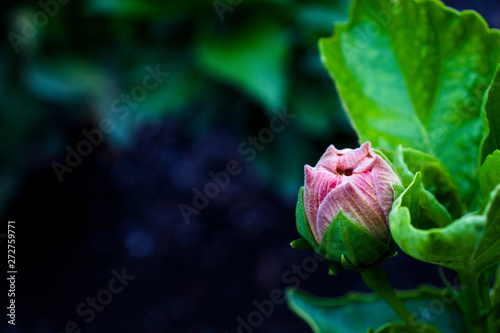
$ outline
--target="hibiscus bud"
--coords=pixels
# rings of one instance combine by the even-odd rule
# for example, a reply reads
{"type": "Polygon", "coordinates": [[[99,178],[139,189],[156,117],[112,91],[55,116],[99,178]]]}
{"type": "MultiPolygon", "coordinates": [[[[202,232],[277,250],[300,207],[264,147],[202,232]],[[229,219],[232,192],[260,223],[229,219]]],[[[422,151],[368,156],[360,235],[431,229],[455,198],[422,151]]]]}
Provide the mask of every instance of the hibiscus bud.
{"type": "Polygon", "coordinates": [[[306,216],[317,243],[321,243],[324,234],[333,219],[341,209],[347,217],[370,232],[380,240],[386,242],[390,234],[389,229],[388,218],[394,199],[394,192],[392,184],[401,184],[399,179],[387,162],[373,152],[368,141],[357,149],[349,149],[337,150],[332,144],[327,150],[315,167],[305,166],[305,178],[304,207],[306,216]]]}
{"type": "Polygon", "coordinates": [[[395,199],[394,185],[402,186],[400,180],[391,167],[383,158],[373,152],[368,141],[359,148],[338,150],[332,144],[327,150],[315,167],[305,166],[305,182],[303,197],[298,199],[304,207],[298,207],[298,219],[305,215],[308,228],[298,222],[299,232],[308,241],[312,248],[329,259],[339,262],[346,261],[355,266],[372,264],[383,257],[390,248],[389,214],[395,199]],[[304,233],[310,236],[303,235],[305,229],[311,229],[304,233]],[[332,222],[338,225],[331,226],[332,222]]]}

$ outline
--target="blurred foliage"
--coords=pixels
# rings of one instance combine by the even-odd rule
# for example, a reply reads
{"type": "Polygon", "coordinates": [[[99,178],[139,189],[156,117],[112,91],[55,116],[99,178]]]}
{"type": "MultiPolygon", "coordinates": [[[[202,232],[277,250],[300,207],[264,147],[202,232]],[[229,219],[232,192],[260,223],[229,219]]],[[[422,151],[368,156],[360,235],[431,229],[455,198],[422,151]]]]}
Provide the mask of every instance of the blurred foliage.
{"type": "Polygon", "coordinates": [[[189,133],[199,136],[236,119],[242,140],[268,126],[274,109],[286,110],[298,116],[287,129],[277,135],[272,149],[262,150],[256,161],[258,167],[270,182],[285,189],[292,199],[303,177],[303,164],[313,162],[318,153],[336,138],[340,146],[353,143],[354,135],[340,106],[334,86],[321,64],[317,44],[318,38],[332,35],[333,21],[346,20],[349,4],[348,0],[282,1],[265,1],[253,0],[233,1],[88,0],[63,4],[54,1],[47,1],[53,5],[44,9],[35,1],[14,3],[4,12],[5,36],[11,33],[0,49],[0,92],[3,103],[0,112],[0,169],[2,206],[29,163],[37,163],[49,167],[53,160],[63,161],[70,136],[82,139],[81,130],[96,128],[102,118],[111,118],[116,129],[106,137],[106,143],[117,150],[129,143],[137,129],[144,123],[164,120],[168,116],[189,113],[193,118],[189,133]],[[128,94],[143,81],[147,66],[171,73],[166,79],[124,117],[119,117],[112,104],[123,94],[128,94]]]}
{"type": "MultiPolygon", "coordinates": [[[[314,333],[356,333],[360,332],[373,333],[375,328],[377,333],[388,332],[398,332],[402,333],[410,331],[419,332],[437,332],[429,326],[416,327],[412,330],[400,328],[393,330],[389,330],[393,325],[398,327],[401,320],[384,300],[376,294],[349,293],[340,298],[320,298],[299,290],[287,289],[287,301],[291,310],[308,323],[314,333]]],[[[458,332],[456,327],[450,327],[450,323],[454,323],[457,327],[461,322],[459,305],[453,301],[444,303],[444,300],[449,300],[454,298],[449,290],[436,288],[428,286],[422,286],[416,290],[398,292],[399,297],[416,317],[425,324],[431,324],[437,328],[443,333],[451,333],[458,332]],[[431,306],[436,303],[440,304],[439,316],[431,306]]]]}

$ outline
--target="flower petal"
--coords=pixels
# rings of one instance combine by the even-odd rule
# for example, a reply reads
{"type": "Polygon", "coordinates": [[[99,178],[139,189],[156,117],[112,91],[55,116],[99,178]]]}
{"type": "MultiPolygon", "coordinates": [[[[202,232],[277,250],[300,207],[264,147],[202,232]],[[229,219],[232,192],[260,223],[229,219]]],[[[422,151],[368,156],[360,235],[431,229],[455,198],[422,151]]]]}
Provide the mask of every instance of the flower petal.
{"type": "Polygon", "coordinates": [[[334,217],[341,209],[346,216],[354,222],[370,231],[376,237],[385,242],[389,235],[389,230],[387,225],[384,211],[378,203],[375,188],[371,186],[366,177],[352,177],[346,182],[337,187],[328,194],[318,208],[317,233],[321,240],[323,236],[334,217]]]}
{"type": "Polygon", "coordinates": [[[388,217],[392,207],[395,197],[394,190],[391,184],[395,184],[402,185],[400,180],[386,161],[377,155],[373,164],[372,170],[372,174],[373,184],[375,188],[377,196],[378,201],[380,205],[384,210],[385,215],[388,223],[388,217]]]}
{"type": "Polygon", "coordinates": [[[321,241],[318,237],[316,225],[318,208],[329,192],[337,186],[338,186],[342,178],[326,170],[313,168],[306,164],[305,169],[305,178],[304,203],[304,209],[308,222],[309,222],[314,235],[317,241],[321,241]]]}
{"type": "Polygon", "coordinates": [[[321,167],[332,172],[342,172],[349,170],[353,170],[357,168],[365,159],[373,156],[374,154],[371,149],[370,142],[366,142],[359,148],[355,149],[345,148],[347,149],[337,150],[332,144],[323,155],[316,166],[317,168],[321,167]]]}
{"type": "Polygon", "coordinates": [[[324,169],[329,171],[333,173],[337,173],[337,166],[339,157],[338,156],[338,152],[336,148],[332,145],[330,145],[320,159],[316,165],[315,168],[320,169],[324,169]]]}

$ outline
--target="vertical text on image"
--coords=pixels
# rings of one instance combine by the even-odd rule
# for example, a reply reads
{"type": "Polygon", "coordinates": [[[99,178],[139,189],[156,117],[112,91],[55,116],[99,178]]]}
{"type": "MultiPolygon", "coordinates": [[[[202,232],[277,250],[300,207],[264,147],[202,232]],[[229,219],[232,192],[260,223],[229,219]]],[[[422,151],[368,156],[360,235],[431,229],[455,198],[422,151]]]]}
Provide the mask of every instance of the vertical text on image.
{"type": "Polygon", "coordinates": [[[15,292],[16,292],[16,276],[17,272],[16,268],[15,237],[16,239],[15,228],[15,221],[8,221],[7,228],[7,245],[7,272],[8,290],[7,295],[9,300],[7,310],[8,310],[7,317],[9,318],[8,323],[11,325],[15,325],[16,315],[15,292]]]}

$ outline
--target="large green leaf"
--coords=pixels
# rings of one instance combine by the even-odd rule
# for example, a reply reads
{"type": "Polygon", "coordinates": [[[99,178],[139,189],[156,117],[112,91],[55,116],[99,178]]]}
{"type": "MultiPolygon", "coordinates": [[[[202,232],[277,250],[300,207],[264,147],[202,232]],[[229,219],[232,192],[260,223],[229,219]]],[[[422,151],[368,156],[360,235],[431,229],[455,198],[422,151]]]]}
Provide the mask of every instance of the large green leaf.
{"type": "Polygon", "coordinates": [[[484,198],[488,198],[489,194],[500,182],[500,150],[495,150],[492,154],[487,156],[479,171],[479,181],[482,193],[484,198]]]}
{"type": "MultiPolygon", "coordinates": [[[[329,299],[315,297],[299,290],[288,289],[287,294],[288,306],[299,316],[307,322],[315,333],[360,333],[367,332],[372,328],[381,329],[389,323],[398,323],[402,322],[385,301],[375,294],[359,294],[351,293],[341,298],[329,299]]],[[[448,291],[432,288],[424,287],[410,292],[398,292],[399,296],[418,320],[425,324],[430,324],[440,329],[442,333],[458,332],[452,328],[451,322],[459,327],[461,320],[460,311],[456,302],[449,302],[452,298],[448,291]]],[[[416,327],[419,332],[422,327],[416,327]]],[[[381,332],[392,332],[391,330],[385,331],[381,332]]]]}
{"type": "Polygon", "coordinates": [[[498,264],[500,260],[500,183],[491,194],[490,199],[484,213],[487,219],[487,222],[483,237],[478,245],[474,254],[473,261],[477,265],[479,270],[498,264]]]}
{"type": "Polygon", "coordinates": [[[484,137],[481,146],[481,158],[480,162],[483,163],[486,157],[498,149],[500,149],[500,76],[498,68],[495,76],[490,85],[487,92],[487,96],[484,103],[483,111],[484,133],[484,137]]]}
{"type": "Polygon", "coordinates": [[[348,24],[336,24],[334,36],[320,41],[323,62],[335,80],[340,95],[362,142],[370,140],[375,147],[394,149],[400,144],[420,150],[438,158],[450,171],[457,181],[465,202],[471,201],[477,190],[477,163],[482,132],[482,123],[480,111],[484,94],[500,59],[500,32],[488,29],[486,23],[477,13],[469,11],[459,12],[445,7],[438,1],[355,0],[351,9],[351,16],[348,24]]]}
{"type": "Polygon", "coordinates": [[[440,265],[458,271],[471,268],[473,254],[476,247],[483,235],[486,224],[486,215],[467,214],[443,228],[420,229],[413,224],[419,223],[419,211],[421,194],[419,190],[421,182],[421,174],[417,173],[413,182],[400,197],[396,199],[389,217],[390,221],[391,234],[396,242],[404,252],[417,259],[422,261],[440,265]]]}

